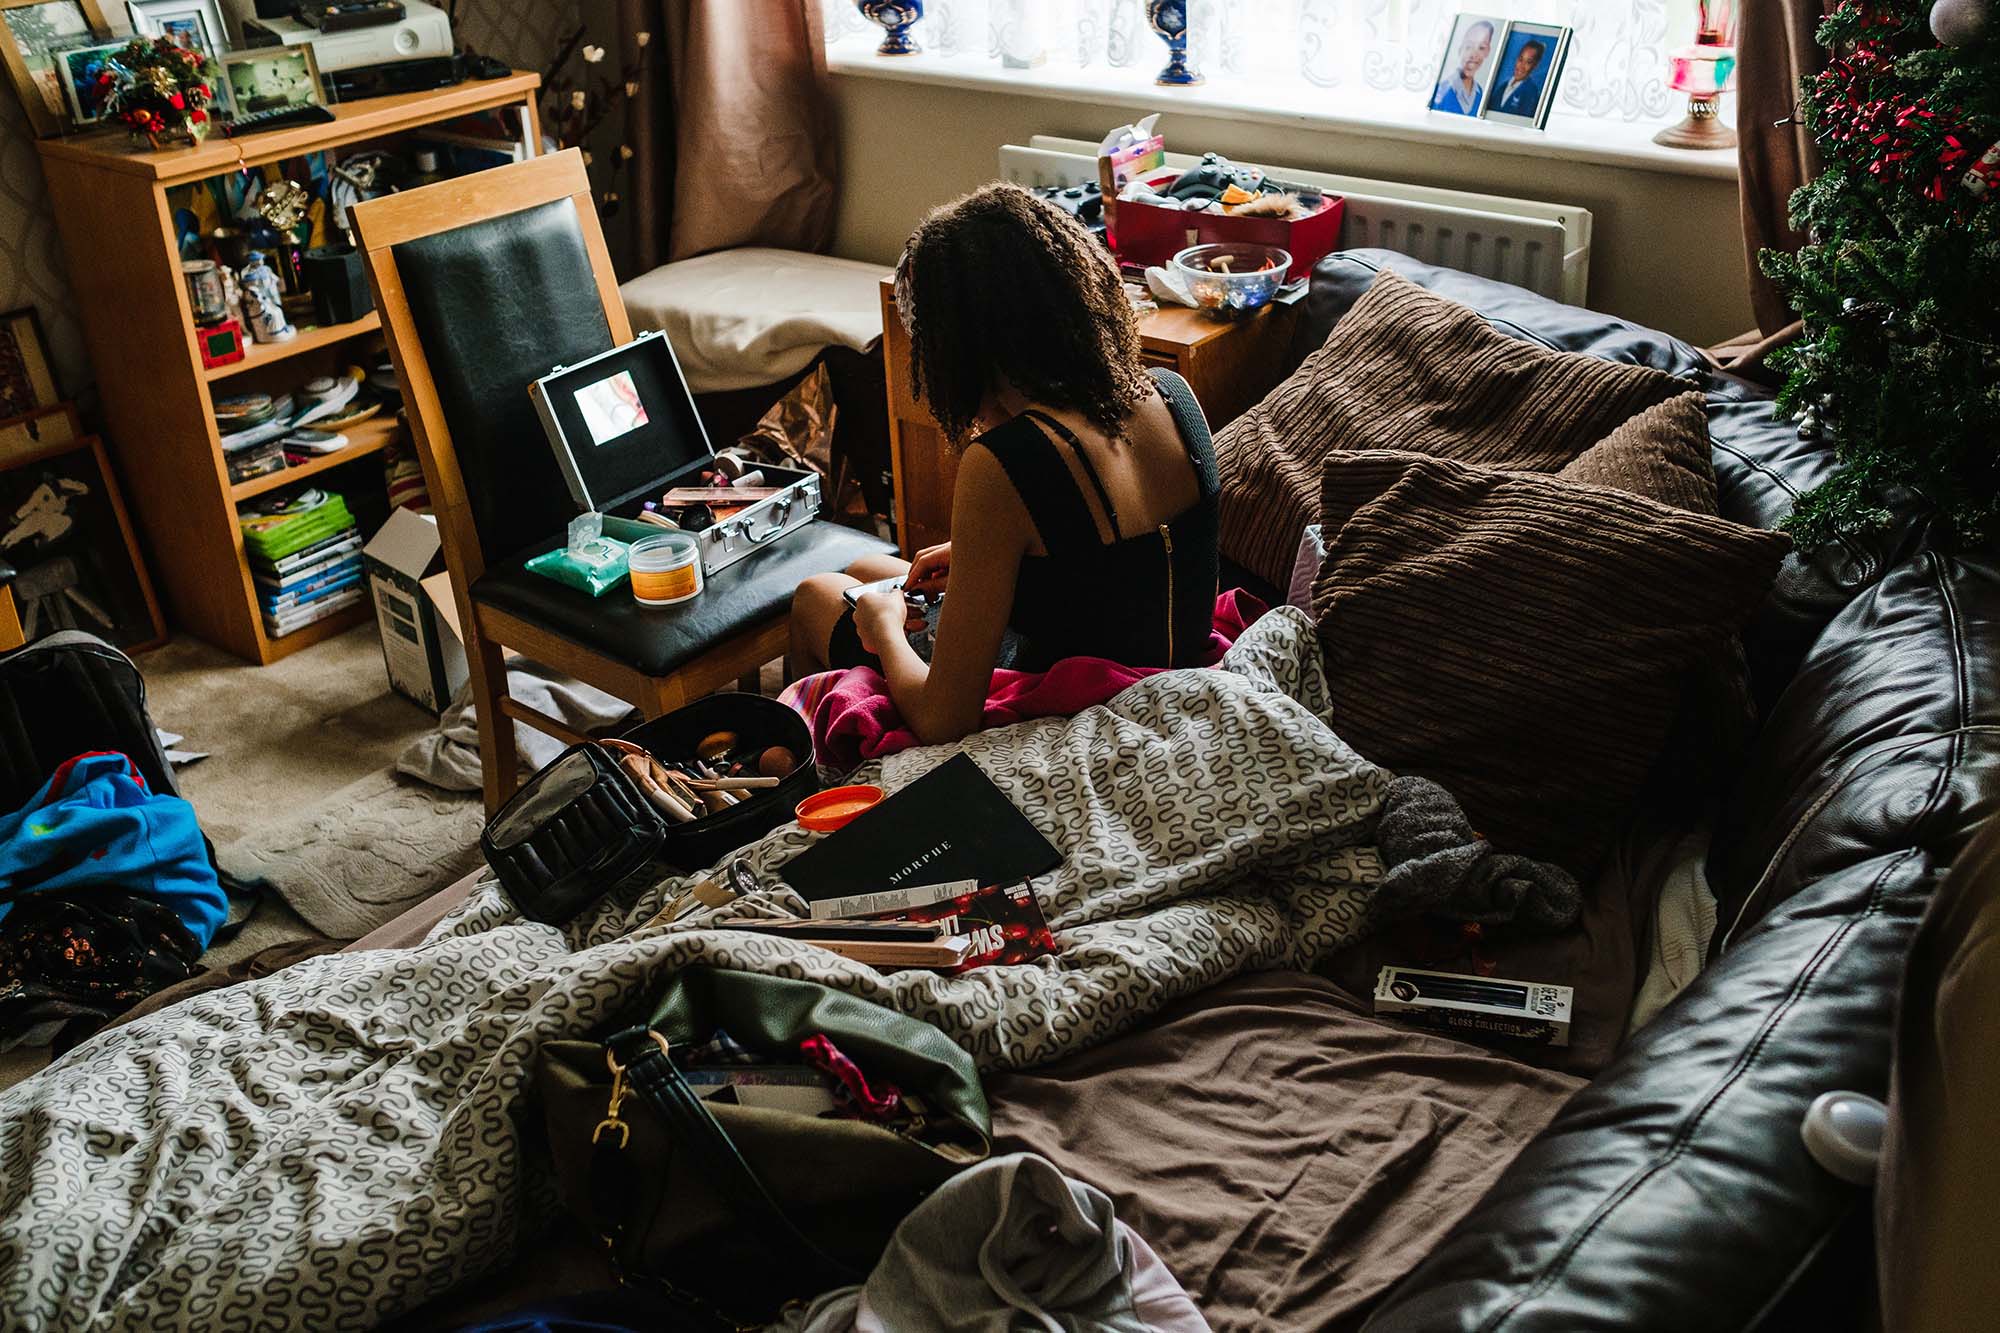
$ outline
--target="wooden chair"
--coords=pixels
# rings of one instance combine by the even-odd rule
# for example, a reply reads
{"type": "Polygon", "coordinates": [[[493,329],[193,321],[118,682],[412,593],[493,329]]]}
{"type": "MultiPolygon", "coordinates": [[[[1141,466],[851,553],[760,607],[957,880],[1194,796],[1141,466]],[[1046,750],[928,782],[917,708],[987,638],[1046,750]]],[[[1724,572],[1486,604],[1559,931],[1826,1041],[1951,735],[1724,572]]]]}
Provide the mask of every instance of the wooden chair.
{"type": "Polygon", "coordinates": [[[526,389],[532,379],[630,340],[631,335],[579,152],[572,150],[361,203],[351,209],[437,518],[464,639],[478,721],[486,806],[496,811],[518,784],[514,723],[524,723],[572,744],[580,739],[559,722],[508,696],[504,657],[510,649],[627,700],[651,718],[744,677],[786,650],[791,592],[802,579],[892,548],[872,536],[819,521],[717,573],[699,599],[668,610],[643,609],[622,588],[595,599],[524,570],[526,559],[560,545],[575,509],[526,389]]]}

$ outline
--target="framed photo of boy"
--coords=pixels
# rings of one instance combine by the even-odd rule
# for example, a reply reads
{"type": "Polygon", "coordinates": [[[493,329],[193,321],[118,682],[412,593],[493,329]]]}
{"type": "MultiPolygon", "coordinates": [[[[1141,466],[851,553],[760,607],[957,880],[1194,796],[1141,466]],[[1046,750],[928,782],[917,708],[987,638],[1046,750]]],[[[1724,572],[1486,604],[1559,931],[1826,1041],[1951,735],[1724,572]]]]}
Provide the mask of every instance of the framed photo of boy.
{"type": "Polygon", "coordinates": [[[1471,14],[1459,14],[1455,20],[1447,43],[1429,104],[1429,110],[1468,117],[1478,117],[1485,106],[1492,74],[1492,59],[1504,21],[1495,18],[1471,14]]]}
{"type": "Polygon", "coordinates": [[[1556,25],[1518,21],[1509,23],[1499,46],[1499,52],[1482,118],[1493,122],[1540,130],[1546,126],[1566,59],[1573,29],[1556,25]]]}
{"type": "Polygon", "coordinates": [[[54,52],[68,105],[71,127],[82,127],[98,123],[106,114],[105,93],[99,82],[110,60],[129,45],[129,38],[115,41],[68,47],[54,52]]]}
{"type": "Polygon", "coordinates": [[[69,104],[55,53],[60,48],[109,37],[109,26],[96,0],[0,0],[0,55],[36,136],[44,138],[62,133],[65,127],[69,104]]]}

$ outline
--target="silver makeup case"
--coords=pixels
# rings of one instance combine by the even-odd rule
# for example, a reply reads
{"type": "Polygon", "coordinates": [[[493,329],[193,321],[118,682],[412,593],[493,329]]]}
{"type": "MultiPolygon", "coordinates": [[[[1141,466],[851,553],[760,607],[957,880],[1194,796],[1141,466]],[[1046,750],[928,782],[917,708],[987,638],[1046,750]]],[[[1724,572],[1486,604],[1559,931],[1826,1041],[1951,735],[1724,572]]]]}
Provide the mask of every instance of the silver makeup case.
{"type": "MultiPolygon", "coordinates": [[[[702,472],[715,468],[715,452],[665,333],[641,333],[631,342],[572,365],[558,367],[529,385],[529,395],[548,436],[570,492],[580,509],[631,517],[648,500],[656,500],[673,487],[700,485],[702,472]]],[[[767,486],[781,487],[779,492],[697,533],[705,575],[711,575],[804,527],[818,516],[822,500],[820,478],[810,471],[762,465],[767,486]]]]}

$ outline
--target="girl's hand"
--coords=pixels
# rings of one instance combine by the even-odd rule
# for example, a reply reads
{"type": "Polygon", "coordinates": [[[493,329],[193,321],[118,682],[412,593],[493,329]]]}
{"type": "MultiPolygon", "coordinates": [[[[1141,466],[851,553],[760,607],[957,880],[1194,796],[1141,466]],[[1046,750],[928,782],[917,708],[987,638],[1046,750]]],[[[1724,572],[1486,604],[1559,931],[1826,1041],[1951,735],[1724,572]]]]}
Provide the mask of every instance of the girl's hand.
{"type": "Polygon", "coordinates": [[[923,615],[910,609],[899,591],[880,591],[861,596],[855,608],[854,623],[864,649],[878,657],[882,657],[886,646],[892,642],[907,642],[907,633],[925,624],[923,615]]]}
{"type": "Polygon", "coordinates": [[[931,596],[944,594],[950,576],[952,544],[948,542],[927,548],[917,553],[906,578],[906,587],[911,591],[931,596]]]}

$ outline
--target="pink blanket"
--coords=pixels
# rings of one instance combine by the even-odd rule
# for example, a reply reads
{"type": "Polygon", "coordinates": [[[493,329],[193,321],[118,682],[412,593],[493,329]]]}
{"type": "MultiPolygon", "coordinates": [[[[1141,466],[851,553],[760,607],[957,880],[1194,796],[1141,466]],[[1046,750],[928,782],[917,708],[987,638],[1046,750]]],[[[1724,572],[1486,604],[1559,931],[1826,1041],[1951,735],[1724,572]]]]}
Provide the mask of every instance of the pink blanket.
{"type": "MultiPolygon", "coordinates": [[[[865,666],[802,678],[780,696],[811,723],[816,760],[823,768],[844,772],[867,760],[906,750],[922,743],[906,726],[889,694],[884,676],[865,666]]],[[[983,711],[981,730],[1035,718],[1069,716],[1107,700],[1161,668],[1133,667],[1092,656],[1059,660],[1047,672],[994,671],[983,711]]],[[[1212,633],[1200,665],[1212,667],[1246,627],[1268,610],[1260,600],[1239,589],[1231,589],[1217,598],[1212,633]]]]}

